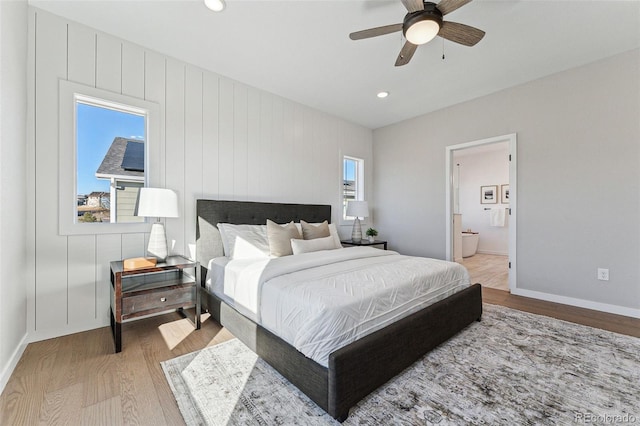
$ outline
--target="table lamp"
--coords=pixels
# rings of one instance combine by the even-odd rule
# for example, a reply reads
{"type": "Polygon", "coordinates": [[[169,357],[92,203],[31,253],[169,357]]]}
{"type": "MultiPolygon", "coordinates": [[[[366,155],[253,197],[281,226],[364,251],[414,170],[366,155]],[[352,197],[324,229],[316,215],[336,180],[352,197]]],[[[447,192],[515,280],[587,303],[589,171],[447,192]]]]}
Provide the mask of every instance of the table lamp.
{"type": "Polygon", "coordinates": [[[360,221],[359,217],[365,218],[369,216],[368,205],[367,201],[353,200],[347,202],[346,216],[355,217],[353,225],[351,240],[355,242],[359,242],[362,238],[362,233],[360,221]]]}
{"type": "Polygon", "coordinates": [[[147,251],[149,255],[155,257],[161,262],[165,261],[168,255],[168,249],[164,224],[160,222],[160,218],[172,218],[179,217],[177,194],[173,190],[161,188],[151,188],[145,187],[140,189],[136,206],[135,215],[146,217],[156,217],[157,221],[152,226],[147,251]]]}

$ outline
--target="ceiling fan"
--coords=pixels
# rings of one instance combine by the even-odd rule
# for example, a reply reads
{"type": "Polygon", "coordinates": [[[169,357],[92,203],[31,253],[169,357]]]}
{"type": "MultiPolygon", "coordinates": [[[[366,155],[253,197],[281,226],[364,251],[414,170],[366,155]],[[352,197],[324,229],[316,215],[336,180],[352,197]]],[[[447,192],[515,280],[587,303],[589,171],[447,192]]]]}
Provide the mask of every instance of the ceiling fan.
{"type": "Polygon", "coordinates": [[[394,66],[401,66],[407,64],[411,59],[419,45],[427,43],[437,35],[443,38],[467,46],[475,46],[484,36],[486,32],[464,24],[443,20],[443,16],[448,14],[472,1],[473,0],[443,0],[437,4],[429,1],[417,0],[400,0],[408,12],[405,17],[403,23],[381,26],[351,33],[349,37],[353,40],[359,40],[392,33],[402,30],[406,39],[394,66]]]}

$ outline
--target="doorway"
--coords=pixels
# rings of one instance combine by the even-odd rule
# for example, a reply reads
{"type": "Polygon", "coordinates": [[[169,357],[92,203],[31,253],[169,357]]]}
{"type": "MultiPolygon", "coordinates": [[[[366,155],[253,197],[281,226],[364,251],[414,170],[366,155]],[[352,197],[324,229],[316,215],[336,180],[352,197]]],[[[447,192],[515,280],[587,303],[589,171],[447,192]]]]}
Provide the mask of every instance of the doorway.
{"type": "Polygon", "coordinates": [[[500,276],[508,275],[508,289],[513,292],[517,288],[516,269],[517,158],[517,138],[515,133],[501,136],[454,145],[446,147],[446,252],[447,260],[463,263],[470,271],[480,271],[487,286],[505,289],[505,284],[499,284],[500,276]],[[487,162],[498,160],[504,158],[503,173],[496,172],[487,162]],[[463,260],[461,247],[465,248],[465,257],[471,253],[478,253],[463,260]],[[483,173],[477,171],[483,167],[490,168],[483,173]],[[466,220],[461,206],[467,211],[466,220]],[[478,246],[473,247],[474,241],[478,246]]]}

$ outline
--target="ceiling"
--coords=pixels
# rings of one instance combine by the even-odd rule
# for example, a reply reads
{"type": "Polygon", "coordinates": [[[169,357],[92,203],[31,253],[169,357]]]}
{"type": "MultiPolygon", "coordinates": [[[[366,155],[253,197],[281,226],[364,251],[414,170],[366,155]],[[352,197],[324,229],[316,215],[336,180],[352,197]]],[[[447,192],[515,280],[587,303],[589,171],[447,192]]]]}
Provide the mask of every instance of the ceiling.
{"type": "Polygon", "coordinates": [[[401,22],[406,11],[399,0],[343,0],[339,1],[319,0],[259,1],[227,0],[227,7],[221,14],[208,11],[201,0],[163,1],[29,0],[32,5],[252,86],[259,88],[373,129],[404,120],[548,75],[640,47],[640,0],[625,1],[559,0],[477,0],[447,15],[445,19],[474,26],[486,31],[486,36],[474,47],[464,47],[438,38],[420,47],[408,65],[395,68],[394,63],[403,42],[399,33],[358,41],[349,40],[348,33],[362,29],[401,22]],[[385,99],[378,99],[375,94],[383,89],[391,94],[385,99]]]}

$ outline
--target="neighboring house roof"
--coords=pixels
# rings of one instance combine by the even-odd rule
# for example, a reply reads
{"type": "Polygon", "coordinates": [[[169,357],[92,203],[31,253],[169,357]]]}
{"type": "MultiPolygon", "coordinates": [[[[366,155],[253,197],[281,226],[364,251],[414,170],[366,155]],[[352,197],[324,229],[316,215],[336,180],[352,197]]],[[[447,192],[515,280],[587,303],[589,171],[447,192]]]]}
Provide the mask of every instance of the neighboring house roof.
{"type": "Polygon", "coordinates": [[[120,137],[116,137],[110,147],[98,169],[95,174],[97,178],[107,179],[116,178],[125,179],[135,181],[144,181],[144,141],[120,137]]]}

